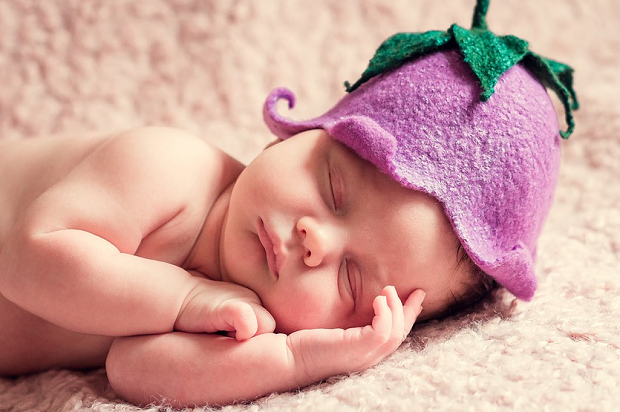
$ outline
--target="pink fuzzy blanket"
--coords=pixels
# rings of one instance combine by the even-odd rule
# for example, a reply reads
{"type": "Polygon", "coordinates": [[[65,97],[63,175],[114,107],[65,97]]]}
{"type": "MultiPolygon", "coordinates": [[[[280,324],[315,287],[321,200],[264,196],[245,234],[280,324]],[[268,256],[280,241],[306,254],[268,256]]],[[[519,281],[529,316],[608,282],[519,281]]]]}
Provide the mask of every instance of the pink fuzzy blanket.
{"type": "MultiPolygon", "coordinates": [[[[297,93],[299,105],[291,115],[301,120],[321,113],[343,95],[342,81],[356,79],[382,40],[397,31],[446,30],[452,22],[468,28],[475,0],[362,0],[358,1],[322,0],[223,1],[209,0],[110,0],[103,2],[72,0],[3,0],[0,5],[0,139],[15,139],[61,131],[118,130],[146,124],[174,125],[192,131],[247,162],[271,139],[261,119],[261,105],[269,90],[284,85],[297,93]]],[[[488,17],[489,26],[499,34],[513,34],[530,41],[533,51],[573,65],[582,109],[576,112],[576,132],[564,145],[564,159],[556,200],[540,243],[537,267],[541,285],[532,303],[522,303],[502,294],[461,316],[416,327],[412,335],[394,355],[376,367],[353,376],[340,377],[293,392],[270,396],[253,402],[222,408],[228,411],[470,410],[475,411],[518,410],[613,410],[620,379],[620,229],[620,31],[620,4],[615,0],[493,0],[488,17]]],[[[0,379],[0,411],[140,411],[116,397],[109,387],[103,370],[86,372],[56,371],[13,379],[0,379]]]]}

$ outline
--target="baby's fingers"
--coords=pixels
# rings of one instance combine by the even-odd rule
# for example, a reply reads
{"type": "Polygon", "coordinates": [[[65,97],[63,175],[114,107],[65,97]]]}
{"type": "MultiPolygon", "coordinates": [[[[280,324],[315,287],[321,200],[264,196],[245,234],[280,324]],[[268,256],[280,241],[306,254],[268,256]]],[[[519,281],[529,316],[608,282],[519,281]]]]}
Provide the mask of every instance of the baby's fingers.
{"type": "Polygon", "coordinates": [[[391,338],[399,341],[399,345],[404,339],[409,331],[403,335],[405,318],[403,306],[394,286],[388,286],[383,289],[382,294],[386,296],[387,303],[392,313],[392,325],[391,338]]]}
{"type": "Polygon", "coordinates": [[[420,289],[417,289],[409,295],[403,307],[404,319],[404,326],[405,334],[407,335],[413,326],[416,321],[422,310],[422,303],[426,295],[424,291],[420,289]]]}
{"type": "Polygon", "coordinates": [[[265,308],[258,304],[235,301],[230,301],[223,304],[226,308],[224,311],[226,314],[231,329],[235,332],[234,336],[236,340],[241,341],[246,340],[256,335],[274,332],[276,324],[274,318],[265,308]]]}
{"type": "Polygon", "coordinates": [[[218,310],[218,316],[220,319],[219,325],[217,325],[218,329],[231,332],[235,332],[235,336],[236,340],[241,341],[246,340],[255,335],[258,329],[258,323],[256,315],[251,305],[245,302],[233,301],[225,301],[218,310]]]}
{"type": "Polygon", "coordinates": [[[276,324],[275,320],[268,310],[262,306],[258,304],[251,303],[249,304],[253,309],[258,323],[257,328],[256,335],[267,333],[271,333],[275,331],[276,324]]]}
{"type": "Polygon", "coordinates": [[[372,328],[376,346],[375,355],[381,359],[397,349],[407,336],[421,308],[421,303],[425,295],[423,291],[419,290],[412,293],[404,306],[393,286],[387,286],[382,290],[382,294],[376,297],[373,305],[375,312],[375,316],[372,322],[372,328]]]}
{"type": "Polygon", "coordinates": [[[383,341],[387,341],[391,335],[392,327],[392,312],[389,307],[387,301],[387,297],[383,295],[378,295],[373,302],[373,307],[375,314],[372,321],[372,329],[375,335],[379,337],[383,341]]]}

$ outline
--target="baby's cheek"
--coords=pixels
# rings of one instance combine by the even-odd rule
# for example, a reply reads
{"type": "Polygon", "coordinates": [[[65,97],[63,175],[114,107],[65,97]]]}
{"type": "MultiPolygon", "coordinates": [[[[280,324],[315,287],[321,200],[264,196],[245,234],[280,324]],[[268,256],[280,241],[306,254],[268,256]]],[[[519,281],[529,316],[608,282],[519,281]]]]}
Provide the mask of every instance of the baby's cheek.
{"type": "Polygon", "coordinates": [[[428,292],[422,304],[423,309],[417,319],[419,321],[424,321],[434,319],[447,310],[454,299],[449,292],[440,294],[438,293],[428,292]]]}
{"type": "Polygon", "coordinates": [[[331,301],[311,293],[305,293],[297,297],[290,295],[272,302],[264,302],[266,308],[272,315],[276,322],[276,332],[291,333],[298,330],[307,329],[344,327],[342,320],[342,312],[338,307],[337,302],[331,301]]]}

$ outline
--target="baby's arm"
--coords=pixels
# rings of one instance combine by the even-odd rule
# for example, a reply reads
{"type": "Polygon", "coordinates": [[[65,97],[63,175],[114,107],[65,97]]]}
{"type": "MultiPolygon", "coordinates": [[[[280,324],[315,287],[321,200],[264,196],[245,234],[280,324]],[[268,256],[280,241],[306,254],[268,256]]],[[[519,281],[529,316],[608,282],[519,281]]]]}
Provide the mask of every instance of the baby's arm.
{"type": "MultiPolygon", "coordinates": [[[[171,331],[188,295],[201,281],[176,265],[135,256],[154,233],[195,229],[203,220],[194,218],[204,212],[208,197],[217,195],[208,192],[208,182],[231,182],[235,177],[228,157],[195,138],[171,129],[157,128],[144,128],[128,132],[107,142],[84,160],[61,181],[47,190],[25,210],[0,254],[0,291],[8,299],[27,310],[53,323],[78,332],[116,336],[171,331]]],[[[162,243],[162,253],[168,252],[162,243]]]]}
{"type": "Polygon", "coordinates": [[[363,370],[376,364],[395,351],[405,338],[420,311],[424,294],[421,290],[414,292],[403,306],[393,287],[387,287],[374,303],[375,315],[372,324],[362,328],[302,330],[289,335],[271,333],[258,335],[242,343],[219,335],[175,333],[160,335],[116,339],[107,359],[107,372],[112,386],[118,394],[133,402],[140,404],[163,401],[180,406],[192,404],[227,404],[235,401],[250,400],[275,392],[291,390],[308,385],[334,375],[363,370]]]}

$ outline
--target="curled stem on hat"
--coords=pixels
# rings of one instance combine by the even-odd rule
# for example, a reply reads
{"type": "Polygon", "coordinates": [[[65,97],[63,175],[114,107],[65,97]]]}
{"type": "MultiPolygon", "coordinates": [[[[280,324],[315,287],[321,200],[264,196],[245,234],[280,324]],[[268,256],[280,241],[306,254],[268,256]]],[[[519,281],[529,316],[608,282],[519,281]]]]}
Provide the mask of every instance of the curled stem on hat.
{"type": "Polygon", "coordinates": [[[501,76],[515,64],[520,63],[532,71],[542,84],[556,93],[564,107],[567,130],[559,132],[563,138],[568,138],[574,130],[573,110],[577,110],[579,106],[573,86],[573,69],[567,65],[541,56],[529,50],[528,42],[512,35],[498,36],[488,29],[486,18],[490,0],[477,0],[472,23],[472,27],[468,30],[454,24],[446,31],[430,31],[422,33],[398,33],[385,40],[380,46],[359,79],[353,84],[345,82],[346,91],[351,92],[370,79],[386,71],[397,68],[411,60],[434,52],[448,50],[458,50],[478,80],[481,89],[480,100],[485,101],[493,96],[495,86],[501,76]]]}

